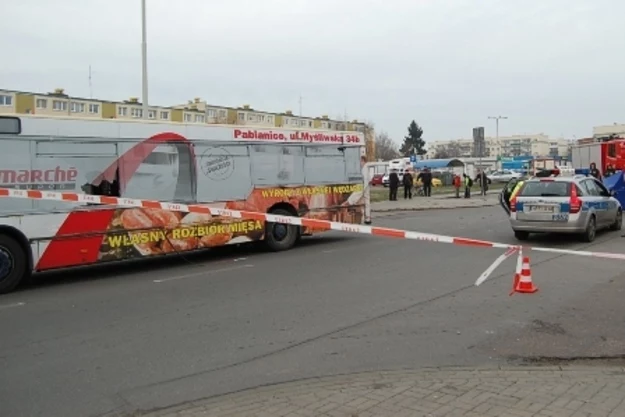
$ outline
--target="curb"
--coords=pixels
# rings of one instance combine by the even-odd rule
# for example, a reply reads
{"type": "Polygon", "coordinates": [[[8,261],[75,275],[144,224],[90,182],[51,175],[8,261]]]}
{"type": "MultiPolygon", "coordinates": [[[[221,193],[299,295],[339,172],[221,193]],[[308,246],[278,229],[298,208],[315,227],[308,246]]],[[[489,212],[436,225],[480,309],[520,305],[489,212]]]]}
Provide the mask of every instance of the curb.
{"type": "Polygon", "coordinates": [[[416,211],[439,210],[461,209],[464,208],[474,208],[489,207],[498,205],[498,202],[494,202],[490,203],[486,203],[478,205],[464,205],[451,207],[447,206],[441,207],[422,207],[404,208],[382,209],[371,209],[372,213],[381,213],[404,212],[416,211]]]}
{"type": "MultiPolygon", "coordinates": [[[[429,381],[440,386],[432,389],[431,397],[409,399],[416,405],[426,406],[438,398],[447,395],[446,401],[436,404],[442,412],[445,405],[460,398],[473,403],[470,407],[478,407],[489,398],[478,398],[475,394],[487,392],[473,386],[465,387],[467,381],[473,379],[483,380],[487,383],[494,384],[512,380],[521,384],[534,383],[543,379],[553,384],[564,383],[570,390],[572,382],[566,382],[573,377],[585,383],[604,378],[612,380],[615,384],[622,384],[625,377],[625,369],[618,367],[604,366],[600,367],[578,366],[522,366],[496,365],[480,367],[456,366],[428,367],[417,369],[402,369],[374,370],[305,377],[227,392],[165,407],[142,411],[137,415],[155,417],[227,415],[240,415],[257,412],[263,415],[272,415],[271,411],[289,411],[295,415],[298,408],[311,412],[304,415],[317,415],[323,407],[336,402],[332,408],[342,407],[344,416],[358,416],[360,412],[366,412],[388,399],[396,399],[411,386],[420,387],[415,381],[429,381]],[[372,391],[385,395],[370,404],[365,402],[372,391]],[[446,391],[454,388],[457,381],[462,392],[446,391]],[[318,399],[311,399],[307,393],[318,393],[318,399]],[[307,401],[289,401],[289,397],[307,401]],[[335,396],[329,403],[328,397],[335,396]]],[[[541,403],[542,408],[549,406],[563,408],[555,403],[560,394],[553,398],[535,397],[535,402],[541,403]]],[[[485,396],[505,399],[506,394],[498,391],[485,396]]],[[[582,395],[582,404],[595,395],[589,390],[586,395],[582,395]]],[[[517,398],[518,406],[524,409],[528,406],[518,400],[529,401],[529,398],[517,398]]],[[[503,386],[499,391],[509,390],[510,386],[503,386]]],[[[521,397],[531,397],[531,390],[521,397]]],[[[610,390],[612,395],[618,392],[615,388],[610,390]]],[[[485,408],[495,407],[496,402],[485,408]]],[[[396,412],[402,411],[402,404],[396,412]]],[[[388,415],[394,415],[389,408],[388,415]]],[[[417,397],[422,391],[416,390],[417,397]]],[[[441,415],[436,412],[429,415],[441,415]]]]}

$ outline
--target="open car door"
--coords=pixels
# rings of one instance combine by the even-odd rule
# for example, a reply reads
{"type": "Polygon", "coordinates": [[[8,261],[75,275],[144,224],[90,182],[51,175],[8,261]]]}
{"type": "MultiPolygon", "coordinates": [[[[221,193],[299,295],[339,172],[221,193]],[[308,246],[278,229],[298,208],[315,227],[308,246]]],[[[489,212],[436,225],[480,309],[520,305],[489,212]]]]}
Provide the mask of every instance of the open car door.
{"type": "Polygon", "coordinates": [[[499,202],[501,206],[509,217],[510,214],[510,197],[514,189],[517,184],[522,178],[513,178],[505,184],[499,196],[499,202]]]}

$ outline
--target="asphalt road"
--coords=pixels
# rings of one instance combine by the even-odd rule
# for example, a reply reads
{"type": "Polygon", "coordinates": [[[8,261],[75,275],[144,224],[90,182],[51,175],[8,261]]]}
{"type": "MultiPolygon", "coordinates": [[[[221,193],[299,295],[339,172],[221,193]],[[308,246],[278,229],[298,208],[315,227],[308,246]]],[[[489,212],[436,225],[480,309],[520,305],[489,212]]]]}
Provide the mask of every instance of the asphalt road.
{"type": "MultiPolygon", "coordinates": [[[[304,240],[301,246],[287,253],[267,253],[254,247],[242,250],[227,249],[180,259],[170,259],[52,274],[39,277],[37,284],[0,298],[0,415],[26,417],[120,416],[265,384],[356,371],[459,365],[484,366],[527,357],[617,354],[625,339],[622,308],[617,308],[623,289],[623,262],[532,252],[533,279],[540,289],[537,294],[509,296],[515,260],[508,260],[484,286],[473,287],[474,281],[502,251],[363,236],[330,233],[304,240]]],[[[375,218],[376,223],[392,227],[515,243],[500,207],[414,212],[375,218]]],[[[602,233],[593,245],[580,244],[569,238],[545,237],[536,241],[543,246],[590,248],[597,250],[623,252],[620,233],[602,233]]]]}

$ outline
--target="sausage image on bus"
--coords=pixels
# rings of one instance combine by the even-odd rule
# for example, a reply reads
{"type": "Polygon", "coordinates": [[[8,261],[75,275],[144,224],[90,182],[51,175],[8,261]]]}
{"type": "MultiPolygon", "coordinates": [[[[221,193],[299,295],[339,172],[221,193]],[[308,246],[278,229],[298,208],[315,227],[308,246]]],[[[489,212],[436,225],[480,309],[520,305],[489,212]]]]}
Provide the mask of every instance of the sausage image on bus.
{"type": "Polygon", "coordinates": [[[236,236],[246,236],[248,241],[261,239],[263,231],[263,224],[259,221],[255,221],[217,217],[208,214],[194,213],[181,213],[158,209],[127,208],[116,210],[112,221],[103,242],[101,253],[101,257],[112,258],[133,257],[172,253],[219,246],[230,243],[236,236]]]}

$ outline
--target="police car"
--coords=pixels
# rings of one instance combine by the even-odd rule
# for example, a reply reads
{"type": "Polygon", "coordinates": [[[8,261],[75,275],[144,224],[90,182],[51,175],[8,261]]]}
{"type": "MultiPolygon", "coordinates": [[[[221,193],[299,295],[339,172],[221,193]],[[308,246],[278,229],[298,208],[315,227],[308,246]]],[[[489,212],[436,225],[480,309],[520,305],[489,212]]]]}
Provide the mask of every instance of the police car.
{"type": "Polygon", "coordinates": [[[594,178],[568,172],[569,176],[561,176],[559,170],[553,170],[550,176],[534,177],[525,180],[518,192],[513,197],[510,185],[506,186],[499,197],[503,207],[509,213],[510,223],[517,239],[523,241],[529,238],[530,233],[561,233],[578,234],[587,242],[594,241],[597,230],[606,229],[618,231],[622,226],[622,208],[620,203],[602,183],[594,178]]]}

